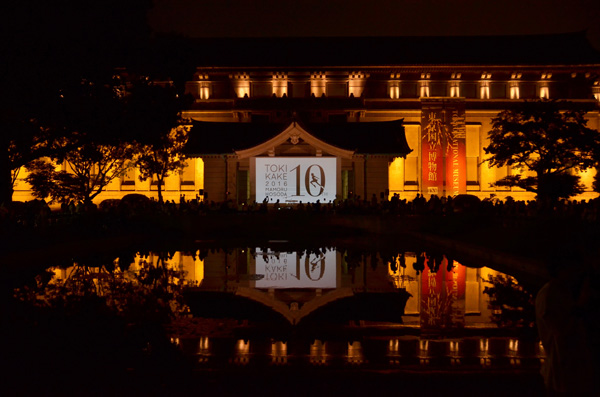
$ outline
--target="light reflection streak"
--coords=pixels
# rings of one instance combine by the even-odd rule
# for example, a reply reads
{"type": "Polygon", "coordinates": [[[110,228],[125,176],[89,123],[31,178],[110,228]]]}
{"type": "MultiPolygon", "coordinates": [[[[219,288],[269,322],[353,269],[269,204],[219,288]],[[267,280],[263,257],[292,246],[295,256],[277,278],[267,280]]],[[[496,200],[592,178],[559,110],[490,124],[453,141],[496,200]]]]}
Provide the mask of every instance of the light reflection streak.
{"type": "Polygon", "coordinates": [[[326,343],[320,340],[315,340],[310,347],[310,363],[319,365],[326,364],[327,359],[326,348],[326,343]]]}
{"type": "Polygon", "coordinates": [[[287,364],[287,343],[280,341],[272,341],[271,345],[271,349],[272,363],[277,364],[287,364]]]}
{"type": "Polygon", "coordinates": [[[236,355],[234,359],[234,363],[239,364],[245,365],[249,363],[250,349],[250,340],[246,341],[241,339],[239,339],[236,344],[236,355]]]}
{"type": "Polygon", "coordinates": [[[362,346],[360,341],[354,341],[348,343],[348,349],[347,359],[350,364],[359,364],[363,363],[364,359],[363,358],[362,346]]]}

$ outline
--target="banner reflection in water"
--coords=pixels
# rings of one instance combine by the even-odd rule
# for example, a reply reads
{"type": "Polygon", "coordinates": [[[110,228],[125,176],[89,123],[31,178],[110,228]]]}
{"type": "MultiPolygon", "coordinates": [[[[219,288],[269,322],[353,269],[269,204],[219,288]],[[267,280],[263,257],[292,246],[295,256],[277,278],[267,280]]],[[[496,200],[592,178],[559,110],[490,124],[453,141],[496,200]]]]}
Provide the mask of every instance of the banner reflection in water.
{"type": "Polygon", "coordinates": [[[336,288],[336,260],[337,256],[335,250],[323,250],[316,252],[307,253],[287,252],[279,252],[268,249],[266,252],[259,248],[256,248],[256,273],[259,279],[256,282],[256,288],[271,288],[275,289],[296,288],[336,288]]]}

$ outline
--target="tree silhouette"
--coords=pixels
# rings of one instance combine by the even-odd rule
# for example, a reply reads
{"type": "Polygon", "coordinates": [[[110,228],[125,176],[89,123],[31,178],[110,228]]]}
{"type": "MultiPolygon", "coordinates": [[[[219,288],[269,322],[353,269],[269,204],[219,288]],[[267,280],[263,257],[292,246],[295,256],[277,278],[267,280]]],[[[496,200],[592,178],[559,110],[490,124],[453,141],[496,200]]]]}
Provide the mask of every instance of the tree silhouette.
{"type": "Polygon", "coordinates": [[[492,130],[487,133],[491,143],[483,150],[490,156],[487,160],[491,166],[510,166],[523,171],[532,171],[536,176],[523,177],[521,173],[507,176],[495,184],[502,186],[516,186],[536,193],[539,200],[555,201],[561,198],[568,198],[583,191],[579,176],[573,172],[582,171],[594,166],[594,152],[600,144],[600,134],[596,131],[588,128],[584,110],[578,109],[571,103],[542,100],[522,103],[515,107],[501,112],[492,120],[492,130]]]}
{"type": "Polygon", "coordinates": [[[134,161],[140,172],[140,180],[152,179],[156,182],[159,203],[163,201],[162,190],[165,178],[174,172],[179,172],[186,166],[185,157],[183,151],[188,138],[189,127],[180,116],[180,112],[192,100],[187,96],[180,96],[173,85],[162,86],[142,80],[134,87],[129,106],[129,117],[132,124],[130,130],[137,134],[134,138],[139,144],[134,161]]]}
{"type": "Polygon", "coordinates": [[[39,198],[51,197],[53,201],[62,201],[73,199],[89,204],[112,181],[124,174],[131,165],[134,145],[122,139],[126,128],[125,117],[125,97],[117,79],[114,84],[98,84],[83,79],[77,86],[62,90],[56,102],[57,106],[53,117],[47,120],[51,132],[42,146],[52,161],[64,167],[61,171],[44,164],[43,160],[30,163],[28,167],[30,174],[26,179],[31,185],[35,195],[39,198]]]}

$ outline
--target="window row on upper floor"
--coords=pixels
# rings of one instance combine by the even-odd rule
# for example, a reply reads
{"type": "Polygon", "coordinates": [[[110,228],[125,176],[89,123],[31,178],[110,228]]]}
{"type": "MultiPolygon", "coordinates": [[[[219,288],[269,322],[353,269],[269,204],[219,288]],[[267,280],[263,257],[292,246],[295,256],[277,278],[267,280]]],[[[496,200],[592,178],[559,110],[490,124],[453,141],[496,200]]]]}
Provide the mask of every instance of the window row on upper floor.
{"type": "Polygon", "coordinates": [[[588,99],[595,98],[600,101],[600,86],[597,81],[593,83],[577,81],[568,82],[543,80],[537,81],[524,81],[517,79],[502,81],[481,80],[477,81],[462,81],[458,80],[438,81],[425,79],[414,81],[391,80],[385,81],[369,81],[365,79],[358,79],[346,81],[322,79],[303,81],[290,81],[286,79],[276,79],[272,81],[253,81],[249,79],[215,80],[189,81],[185,89],[198,100],[217,99],[250,98],[283,97],[295,98],[326,97],[357,97],[384,99],[395,99],[429,97],[462,97],[470,99],[532,99],[536,98],[555,99],[588,99]]]}

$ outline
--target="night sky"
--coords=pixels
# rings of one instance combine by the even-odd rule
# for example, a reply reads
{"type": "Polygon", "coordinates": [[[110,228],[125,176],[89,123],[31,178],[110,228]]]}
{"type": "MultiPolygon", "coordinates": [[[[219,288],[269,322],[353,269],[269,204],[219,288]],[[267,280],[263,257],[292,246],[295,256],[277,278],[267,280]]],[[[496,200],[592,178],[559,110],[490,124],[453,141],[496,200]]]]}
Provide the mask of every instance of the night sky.
{"type": "Polygon", "coordinates": [[[533,34],[560,33],[588,30],[588,36],[594,45],[600,49],[600,0],[386,0],[304,0],[300,1],[280,0],[155,0],[155,6],[149,13],[149,23],[155,32],[175,32],[191,37],[253,37],[308,36],[409,36],[533,34]]]}

